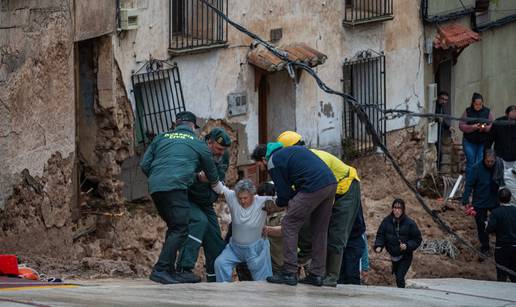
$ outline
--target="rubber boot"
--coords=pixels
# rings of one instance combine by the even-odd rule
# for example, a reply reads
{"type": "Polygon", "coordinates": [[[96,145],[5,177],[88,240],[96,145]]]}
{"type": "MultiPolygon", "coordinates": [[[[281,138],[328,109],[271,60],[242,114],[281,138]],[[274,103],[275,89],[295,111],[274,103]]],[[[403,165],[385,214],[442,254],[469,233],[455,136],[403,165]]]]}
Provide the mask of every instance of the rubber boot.
{"type": "Polygon", "coordinates": [[[323,282],[324,287],[325,286],[332,287],[336,287],[340,275],[340,271],[342,263],[343,255],[342,253],[338,254],[328,254],[327,256],[326,271],[326,276],[323,282]]]}

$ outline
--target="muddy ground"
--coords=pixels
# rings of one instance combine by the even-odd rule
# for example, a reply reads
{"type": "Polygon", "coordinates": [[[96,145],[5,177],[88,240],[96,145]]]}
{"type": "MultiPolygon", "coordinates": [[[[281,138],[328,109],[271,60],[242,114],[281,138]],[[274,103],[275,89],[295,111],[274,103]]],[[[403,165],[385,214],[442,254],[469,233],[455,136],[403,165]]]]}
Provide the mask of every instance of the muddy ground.
{"type": "MultiPolygon", "coordinates": [[[[48,232],[48,241],[63,242],[53,248],[55,252],[49,253],[31,252],[29,247],[18,253],[22,261],[49,276],[57,276],[67,278],[143,277],[149,274],[152,266],[157,258],[164,238],[165,225],[157,215],[153,205],[148,200],[137,203],[127,203],[115,212],[89,215],[87,225],[76,225],[85,229],[81,232],[75,229],[73,242],[54,240],[60,232],[48,232]]],[[[371,269],[365,283],[372,285],[394,284],[389,259],[387,253],[375,254],[371,248],[377,228],[384,217],[389,213],[392,200],[396,197],[404,198],[407,203],[407,214],[417,222],[425,240],[437,239],[441,240],[451,238],[439,228],[417,202],[415,198],[399,178],[392,167],[382,155],[376,154],[348,162],[358,169],[361,178],[362,198],[369,242],[370,262],[371,269]]],[[[459,253],[455,260],[445,255],[425,254],[419,251],[415,253],[414,263],[408,274],[408,278],[457,277],[491,280],[495,279],[494,265],[488,261],[480,262],[475,254],[461,246],[457,245],[459,253]]],[[[422,144],[414,131],[404,130],[389,134],[388,143],[394,156],[401,164],[402,168],[412,182],[417,181],[416,170],[422,144]]],[[[460,235],[471,241],[476,243],[476,231],[473,218],[465,216],[457,203],[452,202],[447,205],[448,209],[440,214],[460,235]]],[[[229,217],[224,201],[220,200],[216,205],[223,233],[228,229],[229,217]]],[[[443,205],[435,199],[427,199],[429,206],[438,211],[442,211],[443,205]]],[[[17,235],[8,228],[0,230],[0,237],[17,235]]],[[[25,220],[30,219],[39,214],[36,209],[25,214],[25,220]]],[[[202,274],[202,254],[195,270],[198,274],[202,274]]],[[[30,227],[30,223],[26,223],[26,227],[30,227]]]]}

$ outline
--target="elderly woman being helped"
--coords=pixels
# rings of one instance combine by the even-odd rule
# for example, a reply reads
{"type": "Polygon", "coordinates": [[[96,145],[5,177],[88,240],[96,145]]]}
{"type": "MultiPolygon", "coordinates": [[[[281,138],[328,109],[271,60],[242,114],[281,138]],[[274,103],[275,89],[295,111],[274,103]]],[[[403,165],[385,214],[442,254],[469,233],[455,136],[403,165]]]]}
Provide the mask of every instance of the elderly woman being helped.
{"type": "Polygon", "coordinates": [[[245,262],[247,265],[255,281],[263,280],[272,275],[272,269],[270,251],[270,245],[267,239],[262,238],[262,230],[265,224],[267,212],[263,210],[265,202],[272,198],[269,196],[260,196],[256,195],[256,188],[250,180],[245,179],[238,182],[235,186],[233,191],[226,187],[223,187],[223,194],[224,194],[231,213],[232,223],[232,237],[221,254],[216,259],[215,264],[216,282],[231,282],[233,269],[237,264],[245,262]]]}

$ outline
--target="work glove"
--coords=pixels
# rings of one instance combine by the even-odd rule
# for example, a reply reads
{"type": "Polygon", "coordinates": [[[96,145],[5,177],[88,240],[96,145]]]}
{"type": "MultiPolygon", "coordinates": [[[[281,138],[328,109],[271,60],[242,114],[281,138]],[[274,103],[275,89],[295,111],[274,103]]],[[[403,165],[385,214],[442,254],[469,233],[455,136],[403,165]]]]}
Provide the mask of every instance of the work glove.
{"type": "Polygon", "coordinates": [[[213,191],[214,191],[218,194],[223,194],[223,190],[224,186],[221,181],[218,181],[216,184],[212,185],[212,187],[213,191]]]}
{"type": "Polygon", "coordinates": [[[467,216],[474,216],[472,217],[476,216],[476,212],[474,208],[471,204],[467,204],[464,211],[467,216]]]}

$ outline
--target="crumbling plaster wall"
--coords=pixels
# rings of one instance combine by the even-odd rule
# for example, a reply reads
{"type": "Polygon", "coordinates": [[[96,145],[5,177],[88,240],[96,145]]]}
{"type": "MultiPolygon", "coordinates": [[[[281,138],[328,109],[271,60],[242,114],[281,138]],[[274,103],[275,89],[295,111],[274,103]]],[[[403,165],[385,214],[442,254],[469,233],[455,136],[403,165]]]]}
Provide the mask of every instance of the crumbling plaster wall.
{"type": "MultiPolygon", "coordinates": [[[[415,110],[423,103],[422,64],[422,28],[419,18],[419,5],[417,1],[405,0],[394,1],[395,20],[361,26],[351,29],[342,27],[345,1],[258,1],[245,0],[230,2],[229,16],[266,40],[270,39],[270,29],[283,28],[283,37],[279,42],[279,46],[296,42],[304,42],[329,56],[326,63],[316,68],[320,77],[335,89],[342,90],[342,64],[345,57],[352,57],[357,51],[370,48],[379,51],[385,51],[387,58],[387,98],[391,107],[415,110]]],[[[172,58],[179,66],[187,108],[203,118],[227,118],[227,94],[234,92],[247,92],[249,107],[246,115],[231,118],[227,121],[245,124],[248,151],[252,150],[258,141],[258,94],[255,89],[254,68],[248,64],[246,57],[252,40],[229,26],[229,48],[218,49],[199,54],[185,55],[172,58]]],[[[310,145],[325,148],[339,154],[342,125],[342,98],[322,92],[311,77],[304,73],[296,87],[296,127],[291,127],[301,133],[310,145]]],[[[120,65],[125,82],[130,91],[130,74],[140,67],[150,56],[160,59],[168,59],[168,0],[157,0],[140,2],[139,30],[123,31],[117,38],[115,54],[120,65]]],[[[388,131],[416,123],[399,120],[388,123],[388,131]]]]}
{"type": "MultiPolygon", "coordinates": [[[[73,47],[73,31],[69,1],[2,1],[0,9],[0,169],[0,209],[4,206],[7,199],[12,193],[12,186],[21,178],[19,174],[25,169],[33,176],[42,176],[45,166],[53,154],[57,153],[65,159],[73,153],[75,146],[73,47]]],[[[72,168],[62,170],[69,176],[72,168]]]]}

